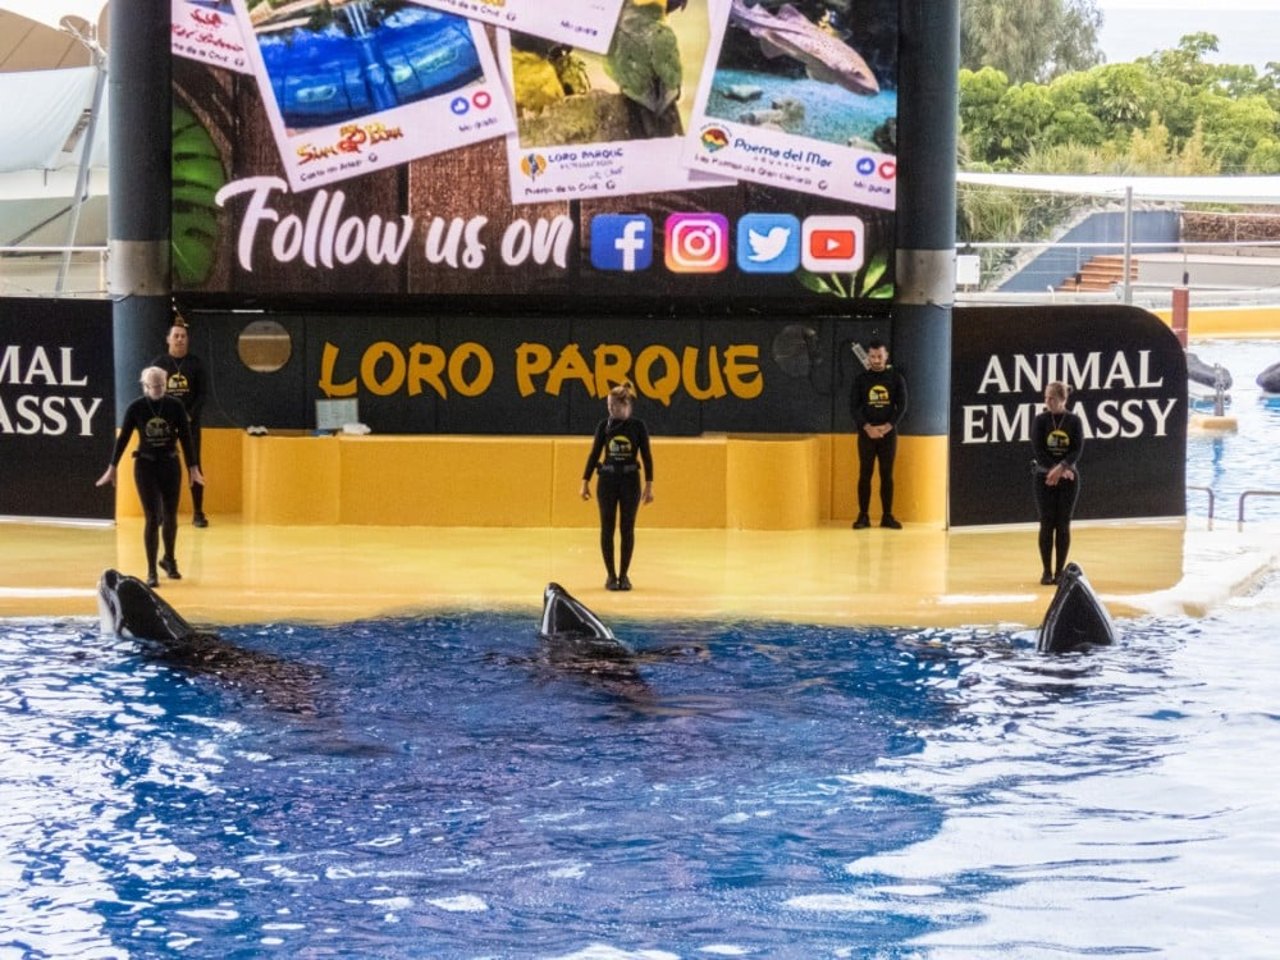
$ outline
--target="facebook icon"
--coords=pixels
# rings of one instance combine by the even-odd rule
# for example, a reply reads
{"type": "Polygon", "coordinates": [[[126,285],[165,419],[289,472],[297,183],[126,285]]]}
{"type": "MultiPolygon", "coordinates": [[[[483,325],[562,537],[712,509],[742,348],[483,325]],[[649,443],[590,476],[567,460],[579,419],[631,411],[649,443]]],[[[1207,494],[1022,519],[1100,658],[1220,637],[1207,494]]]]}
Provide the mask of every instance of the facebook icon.
{"type": "Polygon", "coordinates": [[[645,214],[600,214],[591,219],[591,262],[593,267],[600,270],[632,272],[646,270],[652,264],[653,244],[653,228],[651,219],[645,214]]]}

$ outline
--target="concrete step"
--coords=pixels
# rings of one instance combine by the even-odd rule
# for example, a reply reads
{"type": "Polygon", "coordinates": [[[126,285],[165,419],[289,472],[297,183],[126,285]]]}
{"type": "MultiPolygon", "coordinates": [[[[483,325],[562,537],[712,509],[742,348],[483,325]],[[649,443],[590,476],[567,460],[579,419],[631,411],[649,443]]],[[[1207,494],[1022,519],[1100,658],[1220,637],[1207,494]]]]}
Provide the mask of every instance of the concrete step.
{"type": "MultiPolygon", "coordinates": [[[[1083,265],[1078,273],[1064,280],[1056,289],[1063,292],[1084,291],[1110,291],[1114,285],[1124,283],[1124,259],[1122,255],[1101,255],[1093,258],[1083,265]]],[[[1136,281],[1138,274],[1138,262],[1136,258],[1131,258],[1129,276],[1131,282],[1136,281]]]]}

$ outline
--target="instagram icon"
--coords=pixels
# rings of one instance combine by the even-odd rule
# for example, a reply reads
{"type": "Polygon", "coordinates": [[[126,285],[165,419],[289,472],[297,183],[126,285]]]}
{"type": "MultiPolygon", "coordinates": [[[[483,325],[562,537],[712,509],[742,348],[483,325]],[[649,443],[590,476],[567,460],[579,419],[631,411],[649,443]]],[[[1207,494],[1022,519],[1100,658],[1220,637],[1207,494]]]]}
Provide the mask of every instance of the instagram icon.
{"type": "Polygon", "coordinates": [[[729,261],[728,237],[729,229],[727,217],[716,213],[679,213],[668,216],[665,222],[665,263],[668,270],[677,273],[715,273],[725,270],[729,261]]]}

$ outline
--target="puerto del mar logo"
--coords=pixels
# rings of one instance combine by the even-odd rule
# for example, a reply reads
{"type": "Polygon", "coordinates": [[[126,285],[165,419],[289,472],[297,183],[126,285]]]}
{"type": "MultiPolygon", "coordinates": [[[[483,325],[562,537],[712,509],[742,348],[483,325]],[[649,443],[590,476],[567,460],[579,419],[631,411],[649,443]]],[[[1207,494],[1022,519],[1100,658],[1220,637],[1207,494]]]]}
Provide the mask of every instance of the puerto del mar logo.
{"type": "Polygon", "coordinates": [[[700,137],[700,141],[704,149],[709,153],[715,153],[729,144],[729,134],[723,127],[713,125],[703,128],[700,137]]]}

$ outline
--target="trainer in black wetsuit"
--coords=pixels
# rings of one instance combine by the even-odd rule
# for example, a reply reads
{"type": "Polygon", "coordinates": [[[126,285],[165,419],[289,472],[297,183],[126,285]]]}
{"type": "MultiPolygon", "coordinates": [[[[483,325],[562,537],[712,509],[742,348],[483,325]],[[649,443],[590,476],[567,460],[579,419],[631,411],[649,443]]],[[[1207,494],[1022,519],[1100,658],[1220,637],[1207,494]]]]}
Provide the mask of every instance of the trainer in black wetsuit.
{"type": "Polygon", "coordinates": [[[870,526],[869,509],[873,471],[879,463],[880,495],[882,510],[881,527],[900,530],[901,525],[892,514],[894,489],[893,472],[897,441],[897,425],[907,408],[908,398],[906,381],[902,375],[888,366],[888,350],[881,341],[872,341],[868,346],[869,367],[856,377],[851,394],[851,412],[857,434],[859,473],[857,491],[859,512],[852,526],[857,530],[870,526]]]}
{"type": "Polygon", "coordinates": [[[203,478],[193,446],[188,417],[180,401],[165,395],[166,372],[154,365],[141,372],[144,395],[131,403],[125,412],[122,427],[115,444],[110,465],[97,482],[98,486],[115,481],[118,464],[134,434],[138,435],[138,446],[135,452],[134,479],[145,517],[144,538],[148,572],[147,585],[158,586],[157,556],[162,528],[164,553],[158,564],[172,580],[181,578],[176,562],[177,509],[182,475],[177,451],[180,445],[193,485],[203,485],[203,478]]]}
{"type": "MultiPolygon", "coordinates": [[[[206,393],[206,377],[199,357],[189,352],[189,330],[180,319],[171,328],[166,339],[168,351],[156,357],[151,364],[165,370],[167,377],[166,393],[182,403],[190,419],[192,441],[196,463],[200,462],[202,447],[201,419],[206,393]]],[[[192,484],[191,489],[195,527],[206,527],[208,522],[203,510],[204,485],[192,484]]]]}
{"type": "Polygon", "coordinates": [[[590,499],[589,481],[592,473],[598,472],[597,493],[601,523],[601,550],[607,573],[606,590],[631,590],[628,573],[634,547],[634,529],[639,504],[652,502],[653,466],[647,429],[643,421],[631,419],[632,399],[629,383],[611,390],[607,402],[610,416],[598,425],[584,471],[580,492],[583,499],[590,499]],[[616,569],[614,559],[614,526],[621,528],[621,564],[616,569]],[[645,480],[642,490],[639,471],[642,462],[645,480]]]}
{"type": "Polygon", "coordinates": [[[1047,585],[1056,582],[1064,569],[1070,545],[1070,524],[1081,486],[1077,464],[1084,444],[1082,421],[1079,416],[1066,410],[1067,384],[1056,381],[1046,385],[1045,402],[1048,409],[1037,415],[1030,430],[1033,450],[1032,482],[1040,523],[1038,543],[1042,567],[1041,583],[1047,585]],[[1050,566],[1051,556],[1054,563],[1052,573],[1050,566]]]}

